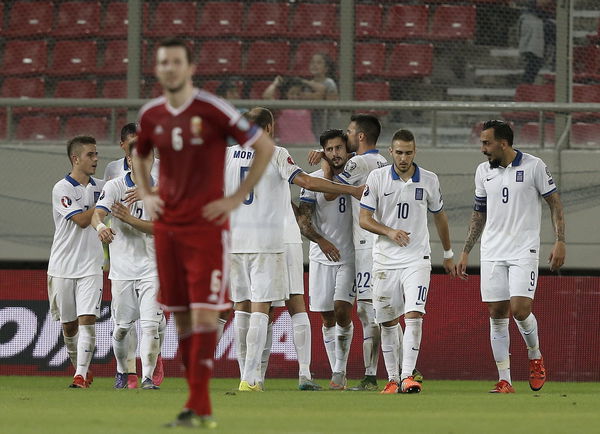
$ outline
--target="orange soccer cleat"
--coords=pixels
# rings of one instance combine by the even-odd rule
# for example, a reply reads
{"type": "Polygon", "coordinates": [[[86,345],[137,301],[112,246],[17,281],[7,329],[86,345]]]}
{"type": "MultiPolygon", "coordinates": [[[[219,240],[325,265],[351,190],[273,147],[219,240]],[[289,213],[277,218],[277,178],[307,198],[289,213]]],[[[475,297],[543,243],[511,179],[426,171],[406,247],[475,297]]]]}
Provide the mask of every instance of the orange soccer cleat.
{"type": "Polygon", "coordinates": [[[387,383],[385,387],[380,393],[383,394],[393,394],[398,393],[399,388],[399,384],[395,381],[392,380],[387,383]]]}
{"type": "Polygon", "coordinates": [[[421,392],[422,388],[421,384],[419,382],[415,381],[413,377],[411,375],[403,380],[402,379],[401,388],[399,392],[400,393],[417,393],[421,392]]]}
{"type": "Polygon", "coordinates": [[[506,394],[511,393],[515,393],[515,390],[509,382],[505,380],[500,380],[495,386],[493,389],[488,392],[491,393],[504,393],[506,394]]]}
{"type": "Polygon", "coordinates": [[[82,375],[76,375],[73,379],[73,380],[72,384],[68,387],[73,388],[89,388],[88,384],[82,375]]]}
{"type": "Polygon", "coordinates": [[[545,383],[546,379],[546,370],[543,362],[543,358],[538,359],[533,359],[529,361],[530,370],[529,381],[530,388],[534,391],[538,391],[542,388],[545,383]]]}

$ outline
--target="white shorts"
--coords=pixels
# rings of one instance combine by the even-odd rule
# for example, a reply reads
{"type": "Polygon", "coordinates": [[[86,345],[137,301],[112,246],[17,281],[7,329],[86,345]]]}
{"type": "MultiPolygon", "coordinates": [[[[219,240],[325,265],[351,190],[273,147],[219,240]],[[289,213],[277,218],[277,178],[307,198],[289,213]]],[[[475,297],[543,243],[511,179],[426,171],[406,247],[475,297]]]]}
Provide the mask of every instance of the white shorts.
{"type": "Polygon", "coordinates": [[[522,259],[506,261],[481,261],[480,272],[480,283],[482,302],[489,302],[506,301],[515,296],[527,297],[533,299],[537,287],[539,259],[526,258],[522,259]]]}
{"type": "Polygon", "coordinates": [[[288,273],[286,265],[286,253],[235,253],[230,255],[231,264],[230,271],[230,278],[231,300],[235,302],[240,302],[248,300],[255,302],[269,302],[286,299],[288,292],[288,273]]]}
{"type": "Polygon", "coordinates": [[[316,312],[327,312],[334,311],[334,301],[339,300],[354,304],[356,297],[354,290],[354,264],[327,265],[314,261],[309,261],[309,302],[310,310],[316,312]]]}
{"type": "Polygon", "coordinates": [[[48,295],[50,307],[50,311],[54,320],[64,323],[75,321],[79,316],[86,315],[94,315],[99,319],[102,297],[103,275],[93,275],[75,279],[63,278],[48,276],[48,295]]]}
{"type": "Polygon", "coordinates": [[[355,287],[354,289],[357,295],[357,300],[372,300],[373,296],[372,289],[373,285],[372,276],[373,264],[372,253],[372,249],[360,249],[355,251],[355,287]]]}
{"type": "Polygon", "coordinates": [[[400,269],[382,270],[373,270],[373,291],[374,297],[373,302],[377,323],[384,323],[395,319],[408,312],[416,311],[424,314],[429,288],[431,269],[430,265],[419,265],[400,269]]]}
{"type": "Polygon", "coordinates": [[[159,285],[157,276],[144,279],[138,280],[111,280],[111,287],[112,298],[111,309],[111,315],[114,322],[118,325],[131,323],[139,319],[147,321],[161,322],[163,316],[163,312],[156,299],[159,285]]]}
{"type": "MultiPolygon", "coordinates": [[[[287,296],[283,299],[285,300],[289,299],[290,295],[298,294],[303,295],[304,293],[304,276],[303,255],[302,244],[298,243],[286,243],[285,248],[286,261],[288,276],[288,289],[287,296]]],[[[278,301],[272,304],[273,307],[281,307],[285,306],[285,301],[278,301]]]]}

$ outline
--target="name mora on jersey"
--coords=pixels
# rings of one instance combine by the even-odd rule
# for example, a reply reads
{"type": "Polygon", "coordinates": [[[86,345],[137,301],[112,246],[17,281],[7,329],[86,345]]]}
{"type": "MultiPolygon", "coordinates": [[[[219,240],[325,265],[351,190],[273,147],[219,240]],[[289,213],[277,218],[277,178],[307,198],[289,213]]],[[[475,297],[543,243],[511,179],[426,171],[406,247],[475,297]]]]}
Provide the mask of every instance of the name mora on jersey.
{"type": "Polygon", "coordinates": [[[235,150],[234,153],[233,158],[247,159],[248,160],[252,159],[254,155],[254,152],[249,150],[235,150]]]}

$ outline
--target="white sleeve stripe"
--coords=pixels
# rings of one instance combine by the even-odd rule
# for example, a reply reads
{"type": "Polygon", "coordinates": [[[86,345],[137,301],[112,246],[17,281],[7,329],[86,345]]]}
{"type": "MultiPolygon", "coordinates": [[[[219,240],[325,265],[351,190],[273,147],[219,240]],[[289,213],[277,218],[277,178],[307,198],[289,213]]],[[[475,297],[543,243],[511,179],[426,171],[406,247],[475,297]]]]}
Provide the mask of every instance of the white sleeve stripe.
{"type": "Polygon", "coordinates": [[[209,103],[216,107],[230,118],[229,125],[233,125],[240,119],[241,115],[233,106],[221,99],[205,91],[201,91],[197,93],[195,98],[209,103]]]}

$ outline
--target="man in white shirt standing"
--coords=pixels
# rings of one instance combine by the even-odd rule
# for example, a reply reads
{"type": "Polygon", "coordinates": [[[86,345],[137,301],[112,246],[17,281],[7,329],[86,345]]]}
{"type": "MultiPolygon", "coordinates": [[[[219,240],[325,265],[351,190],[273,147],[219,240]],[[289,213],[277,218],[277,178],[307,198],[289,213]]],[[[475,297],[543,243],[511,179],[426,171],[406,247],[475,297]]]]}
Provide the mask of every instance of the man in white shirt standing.
{"type": "Polygon", "coordinates": [[[532,311],[533,300],[537,286],[540,243],[541,197],[545,199],[549,206],[555,234],[555,242],[548,260],[551,270],[556,270],[564,264],[566,251],[563,207],[556,186],[549,170],[541,159],[513,148],[513,132],[510,126],[503,121],[491,120],[484,123],[480,137],[482,153],[489,159],[478,166],[475,176],[475,203],[467,237],[457,268],[458,277],[467,279],[466,269],[469,254],[481,234],[481,265],[480,278],[482,301],[487,304],[490,316],[490,337],[492,350],[499,374],[499,380],[490,393],[515,393],[510,376],[509,329],[509,319],[512,315],[527,346],[530,372],[529,383],[531,390],[538,391],[543,387],[547,375],[539,345],[537,321],[532,311]]]}
{"type": "Polygon", "coordinates": [[[102,247],[93,229],[90,225],[96,203],[104,186],[104,181],[92,177],[95,173],[98,160],[95,138],[87,136],[76,136],[67,143],[67,154],[72,166],[71,172],[63,179],[57,182],[52,191],[52,203],[55,231],[48,266],[48,293],[51,313],[54,319],[61,322],[65,342],[70,359],[76,370],[71,388],[88,388],[93,379],[89,366],[94,353],[96,340],[95,328],[96,318],[100,316],[103,281],[102,269],[103,257],[102,247]]]}
{"type": "Polygon", "coordinates": [[[421,168],[413,162],[416,152],[414,135],[409,130],[399,130],[393,136],[390,151],[393,161],[393,166],[376,169],[369,175],[360,205],[360,226],[376,235],[373,250],[373,301],[377,321],[381,326],[381,345],[389,380],[382,393],[419,393],[423,386],[412,377],[421,345],[422,325],[429,288],[431,265],[431,253],[427,223],[427,211],[433,213],[437,231],[444,250],[444,269],[455,276],[447,216],[444,211],[440,185],[436,174],[421,168]],[[399,341],[399,318],[404,314],[405,330],[401,348],[399,341]],[[402,372],[397,372],[401,354],[402,372]]]}

